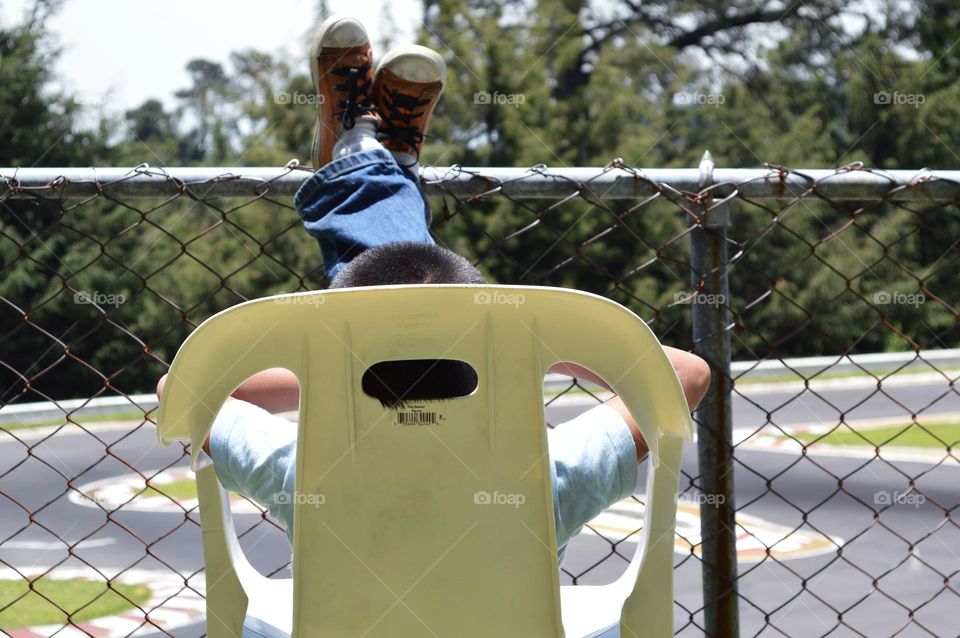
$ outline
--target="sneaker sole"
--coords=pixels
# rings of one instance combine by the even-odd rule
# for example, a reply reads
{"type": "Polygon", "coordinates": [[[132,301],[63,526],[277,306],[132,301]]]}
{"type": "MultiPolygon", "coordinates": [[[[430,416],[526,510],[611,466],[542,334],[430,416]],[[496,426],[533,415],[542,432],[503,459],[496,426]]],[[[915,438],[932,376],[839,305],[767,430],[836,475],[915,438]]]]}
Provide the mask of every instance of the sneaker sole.
{"type": "MultiPolygon", "coordinates": [[[[325,19],[312,38],[310,48],[310,61],[311,75],[316,96],[320,94],[320,83],[319,56],[321,49],[325,46],[340,48],[346,48],[360,46],[369,42],[369,38],[364,27],[358,19],[340,14],[334,14],[325,19]],[[329,40],[325,41],[332,30],[342,23],[349,24],[354,28],[349,31],[345,29],[329,40]]],[[[312,151],[312,161],[315,169],[319,169],[320,137],[322,122],[322,114],[321,109],[324,105],[318,105],[312,151]]]]}

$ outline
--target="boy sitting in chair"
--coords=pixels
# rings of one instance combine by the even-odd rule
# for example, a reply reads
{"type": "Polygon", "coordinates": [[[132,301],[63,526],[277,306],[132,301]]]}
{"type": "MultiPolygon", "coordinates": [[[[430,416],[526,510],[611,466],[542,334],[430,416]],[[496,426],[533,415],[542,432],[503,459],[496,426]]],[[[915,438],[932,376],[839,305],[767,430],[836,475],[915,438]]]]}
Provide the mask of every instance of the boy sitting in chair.
{"type": "MultiPolygon", "coordinates": [[[[294,199],[307,231],[318,239],[331,288],[389,285],[487,283],[482,274],[462,257],[435,244],[429,232],[430,212],[418,182],[420,150],[432,113],[443,90],[446,73],[445,63],[437,52],[414,44],[390,50],[373,71],[371,46],[363,26],[354,18],[333,16],[322,24],[311,46],[311,70],[320,106],[314,144],[314,165],[323,167],[304,183],[294,199]]],[[[285,495],[294,494],[297,426],[273,413],[298,409],[298,380],[289,370],[270,369],[251,377],[235,391],[218,415],[203,449],[213,460],[220,484],[265,506],[286,528],[288,539],[292,539],[294,503],[285,495]]],[[[634,491],[638,464],[647,454],[647,445],[622,401],[615,397],[548,432],[559,557],[562,562],[567,543],[590,519],[634,491]]],[[[425,367],[419,362],[408,362],[365,390],[389,407],[409,400],[438,400],[472,393],[477,381],[468,365],[443,359],[425,367]]],[[[691,410],[702,400],[710,381],[710,368],[698,356],[667,347],[666,352],[676,371],[691,410]]],[[[602,379],[574,363],[556,364],[551,370],[607,386],[602,379]]],[[[157,393],[162,393],[166,376],[158,382],[157,393]]]]}

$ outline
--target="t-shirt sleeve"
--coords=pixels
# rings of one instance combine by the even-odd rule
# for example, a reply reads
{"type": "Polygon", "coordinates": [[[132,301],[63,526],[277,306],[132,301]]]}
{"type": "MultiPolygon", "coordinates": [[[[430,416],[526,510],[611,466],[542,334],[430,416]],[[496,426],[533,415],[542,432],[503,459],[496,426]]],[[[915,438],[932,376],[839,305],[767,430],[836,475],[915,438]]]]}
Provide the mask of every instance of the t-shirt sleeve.
{"type": "Polygon", "coordinates": [[[561,562],[564,558],[567,542],[581,530],[584,525],[610,506],[628,496],[634,491],[638,477],[636,447],[628,425],[616,410],[604,403],[585,412],[574,419],[559,425],[548,432],[549,451],[552,459],[558,546],[561,562]]]}
{"type": "Polygon", "coordinates": [[[238,400],[232,400],[225,403],[215,420],[210,437],[210,451],[217,477],[224,488],[248,497],[267,509],[271,515],[285,525],[288,537],[292,534],[297,428],[296,424],[272,414],[253,404],[238,400]]]}

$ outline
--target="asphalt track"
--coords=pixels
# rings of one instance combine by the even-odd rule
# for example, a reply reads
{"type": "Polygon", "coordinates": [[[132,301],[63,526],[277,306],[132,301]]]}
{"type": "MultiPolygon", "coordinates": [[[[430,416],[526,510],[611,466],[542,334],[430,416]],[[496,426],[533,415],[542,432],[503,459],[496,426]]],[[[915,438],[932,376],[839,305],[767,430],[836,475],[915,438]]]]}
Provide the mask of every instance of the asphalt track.
{"type": "MultiPolygon", "coordinates": [[[[737,451],[736,500],[742,511],[770,522],[843,539],[843,551],[781,561],[768,560],[740,564],[741,635],[838,636],[891,636],[906,625],[900,636],[957,636],[960,624],[960,532],[951,516],[958,504],[958,468],[956,462],[904,462],[782,453],[744,447],[737,451]],[[894,504],[875,515],[877,493],[906,492],[912,479],[926,501],[894,504]],[[911,613],[918,624],[908,625],[911,613]]],[[[175,463],[184,465],[181,446],[158,447],[153,428],[146,424],[135,431],[103,430],[95,437],[83,433],[28,440],[31,450],[7,434],[0,434],[0,489],[8,498],[0,498],[0,538],[10,539],[0,546],[0,559],[11,565],[78,565],[57,537],[71,543],[87,539],[72,550],[75,555],[105,571],[125,567],[162,570],[173,568],[187,575],[203,568],[197,514],[120,511],[105,522],[102,511],[69,502],[65,477],[81,476],[74,485],[131,473],[131,467],[146,473],[175,463]],[[106,445],[117,458],[104,455],[106,445]]],[[[822,421],[834,423],[841,413],[848,419],[888,417],[960,412],[960,397],[943,382],[918,378],[916,383],[892,387],[835,387],[813,391],[751,391],[735,398],[734,411],[737,432],[749,432],[771,421],[781,426],[822,421]]],[[[626,560],[610,554],[611,542],[585,533],[571,542],[561,583],[571,583],[570,574],[579,574],[579,584],[609,583],[622,570],[626,560]]],[[[257,568],[270,573],[288,561],[290,551],[283,534],[256,515],[236,515],[242,545],[257,568]]],[[[701,636],[701,563],[696,557],[675,553],[676,626],[683,636],[701,636]]],[[[555,423],[572,417],[585,406],[567,405],[548,409],[548,420],[555,423]]],[[[687,477],[698,475],[695,445],[686,448],[682,466],[687,477]]],[[[187,638],[203,634],[203,627],[198,625],[175,632],[187,638]]],[[[619,552],[629,557],[635,545],[621,542],[619,552]]],[[[637,491],[642,492],[645,471],[642,467],[637,491]]]]}

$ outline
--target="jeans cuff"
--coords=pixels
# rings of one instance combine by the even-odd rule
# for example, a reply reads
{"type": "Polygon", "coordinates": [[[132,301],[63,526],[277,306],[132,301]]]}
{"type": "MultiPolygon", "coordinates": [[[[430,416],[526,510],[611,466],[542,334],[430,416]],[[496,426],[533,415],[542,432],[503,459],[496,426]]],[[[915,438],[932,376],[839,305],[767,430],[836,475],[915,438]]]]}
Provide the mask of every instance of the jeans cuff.
{"type": "Polygon", "coordinates": [[[398,170],[402,170],[396,162],[391,153],[386,149],[377,149],[357,152],[338,159],[329,163],[316,172],[301,185],[294,198],[295,207],[299,212],[303,206],[312,200],[317,190],[323,186],[326,182],[343,175],[374,164],[385,163],[393,164],[398,170]]]}

